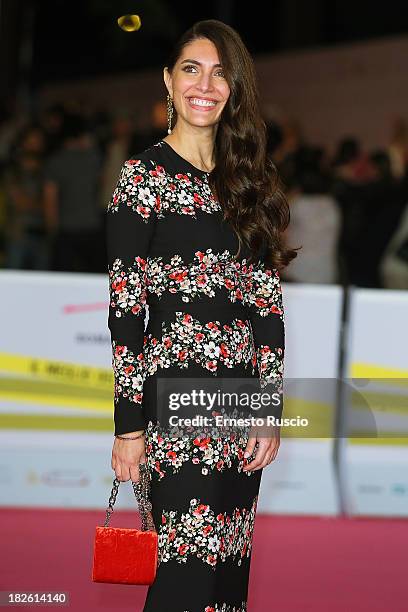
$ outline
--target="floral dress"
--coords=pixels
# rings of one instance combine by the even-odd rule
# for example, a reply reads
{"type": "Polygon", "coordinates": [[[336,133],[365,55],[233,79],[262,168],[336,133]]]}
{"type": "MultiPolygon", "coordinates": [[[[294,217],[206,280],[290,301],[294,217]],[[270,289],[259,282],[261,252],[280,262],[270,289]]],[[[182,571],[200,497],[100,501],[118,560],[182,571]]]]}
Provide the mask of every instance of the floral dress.
{"type": "MultiPolygon", "coordinates": [[[[222,207],[210,190],[208,173],[197,168],[178,154],[166,141],[161,140],[123,164],[117,185],[107,208],[106,227],[110,301],[108,323],[111,334],[114,381],[114,413],[115,435],[145,429],[146,458],[151,481],[152,513],[158,536],[158,562],[156,578],[148,590],[144,612],[246,612],[253,531],[262,469],[244,473],[243,468],[254,457],[244,458],[249,428],[190,435],[174,435],[163,427],[158,409],[156,382],[162,377],[207,379],[252,378],[262,389],[270,383],[283,380],[284,318],[279,272],[264,265],[262,255],[251,264],[244,249],[237,260],[238,240],[231,226],[223,218],[222,207]]],[[[282,396],[277,415],[281,415],[283,402],[282,396]]]]}

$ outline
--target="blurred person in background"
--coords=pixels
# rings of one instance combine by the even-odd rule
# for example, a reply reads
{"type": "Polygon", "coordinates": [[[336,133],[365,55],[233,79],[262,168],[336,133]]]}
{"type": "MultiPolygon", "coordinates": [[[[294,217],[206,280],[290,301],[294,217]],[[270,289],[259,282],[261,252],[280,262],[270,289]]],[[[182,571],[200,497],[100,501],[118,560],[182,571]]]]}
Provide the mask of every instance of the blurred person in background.
{"type": "Polygon", "coordinates": [[[6,268],[17,269],[46,270],[49,266],[49,246],[47,238],[43,192],[44,176],[43,172],[45,141],[44,134],[41,128],[35,125],[29,125],[23,131],[17,140],[13,160],[4,172],[5,214],[5,260],[4,264],[6,268]]]}
{"type": "Polygon", "coordinates": [[[101,155],[98,148],[89,134],[83,117],[76,114],[66,114],[62,134],[62,147],[51,156],[46,164],[44,193],[47,225],[53,239],[51,269],[55,271],[90,272],[99,272],[105,270],[105,264],[102,217],[98,202],[101,168],[101,155]]]}
{"type": "Polygon", "coordinates": [[[295,175],[298,153],[306,147],[306,143],[299,122],[293,119],[287,118],[279,125],[280,135],[275,127],[275,131],[274,135],[270,130],[269,137],[269,147],[273,146],[273,160],[279,170],[283,182],[287,185],[292,184],[295,175]],[[272,141],[275,137],[275,142],[272,141]]]}
{"type": "Polygon", "coordinates": [[[63,105],[58,103],[56,103],[47,107],[40,115],[40,122],[45,132],[46,140],[46,149],[47,155],[50,155],[59,149],[62,143],[62,133],[66,111],[63,105]]]}
{"type": "Polygon", "coordinates": [[[269,120],[266,124],[267,132],[267,151],[274,163],[278,166],[280,165],[280,150],[283,140],[283,132],[281,128],[277,122],[269,120]]]}
{"type": "Polygon", "coordinates": [[[100,201],[102,209],[105,210],[116,185],[121,168],[125,160],[128,159],[132,152],[134,135],[134,128],[133,121],[127,110],[121,110],[116,113],[111,122],[110,136],[105,148],[102,169],[101,180],[100,201]]]}
{"type": "MultiPolygon", "coordinates": [[[[387,246],[398,227],[406,202],[403,183],[397,179],[393,175],[389,156],[386,151],[379,150],[371,153],[370,158],[375,170],[375,177],[364,186],[365,198],[367,203],[366,214],[366,221],[362,230],[362,235],[360,241],[364,246],[360,253],[359,264],[364,271],[364,287],[379,288],[383,286],[380,276],[380,262],[387,246]]],[[[363,279],[359,279],[362,284],[363,279]]]]}
{"type": "Polygon", "coordinates": [[[152,142],[156,142],[162,138],[167,132],[167,110],[166,101],[158,100],[152,107],[150,118],[150,123],[145,131],[135,133],[132,145],[132,149],[142,151],[151,145],[152,142]]]}
{"type": "Polygon", "coordinates": [[[402,179],[408,170],[408,129],[407,122],[402,117],[398,117],[393,121],[391,141],[387,151],[390,159],[392,173],[395,178],[402,179]]]}
{"type": "Polygon", "coordinates": [[[341,214],[341,228],[339,244],[340,280],[343,284],[354,284],[358,286],[365,286],[366,278],[364,248],[364,234],[369,216],[368,210],[370,204],[367,198],[366,184],[377,176],[374,166],[362,149],[357,139],[349,137],[342,140],[332,161],[333,184],[332,189],[332,194],[340,206],[341,214]]]}
{"type": "Polygon", "coordinates": [[[397,289],[408,290],[408,203],[406,203],[399,224],[387,246],[379,264],[379,273],[383,287],[389,289],[397,289]]]}
{"type": "Polygon", "coordinates": [[[289,201],[291,222],[286,232],[289,243],[302,246],[299,256],[289,264],[284,273],[285,280],[303,283],[336,283],[339,278],[337,250],[341,224],[341,215],[338,205],[330,193],[330,180],[328,175],[324,173],[321,167],[321,149],[304,148],[298,151],[294,159],[293,177],[288,187],[287,196],[289,201]]]}

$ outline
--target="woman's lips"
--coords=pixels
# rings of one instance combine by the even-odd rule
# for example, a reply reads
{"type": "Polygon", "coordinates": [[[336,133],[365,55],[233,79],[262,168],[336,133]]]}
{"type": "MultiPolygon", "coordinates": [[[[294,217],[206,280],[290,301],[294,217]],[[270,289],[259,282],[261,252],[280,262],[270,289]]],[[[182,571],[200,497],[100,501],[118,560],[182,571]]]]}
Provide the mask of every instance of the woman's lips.
{"type": "Polygon", "coordinates": [[[189,104],[193,109],[203,111],[208,111],[214,109],[216,106],[217,102],[215,101],[214,100],[215,104],[209,105],[203,105],[193,104],[192,101],[193,100],[198,98],[187,98],[189,104]]]}

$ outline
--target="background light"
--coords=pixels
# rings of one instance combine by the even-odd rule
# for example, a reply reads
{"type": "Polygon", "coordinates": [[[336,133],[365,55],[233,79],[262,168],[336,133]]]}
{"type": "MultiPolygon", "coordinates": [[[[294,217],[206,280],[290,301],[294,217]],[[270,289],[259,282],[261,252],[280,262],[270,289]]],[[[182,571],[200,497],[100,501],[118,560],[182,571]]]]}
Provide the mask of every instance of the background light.
{"type": "Polygon", "coordinates": [[[120,28],[124,31],[129,32],[133,32],[139,30],[141,26],[141,20],[139,15],[134,15],[128,14],[118,18],[118,24],[120,28]]]}

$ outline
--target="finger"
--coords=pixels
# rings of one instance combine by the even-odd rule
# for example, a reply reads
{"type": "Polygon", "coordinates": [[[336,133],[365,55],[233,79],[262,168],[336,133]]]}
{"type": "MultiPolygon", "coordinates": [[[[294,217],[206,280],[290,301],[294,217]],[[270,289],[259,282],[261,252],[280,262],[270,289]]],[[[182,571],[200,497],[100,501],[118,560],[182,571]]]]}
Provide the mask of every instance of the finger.
{"type": "Polygon", "coordinates": [[[272,456],[271,462],[272,460],[273,462],[276,458],[278,454],[279,447],[277,447],[274,452],[272,456]]]}
{"type": "Polygon", "coordinates": [[[263,438],[257,442],[259,442],[259,446],[254,460],[249,463],[246,467],[247,469],[244,471],[250,471],[255,469],[258,467],[263,467],[267,463],[264,464],[266,457],[270,451],[271,445],[271,440],[263,438]]]}
{"type": "Polygon", "coordinates": [[[134,464],[130,466],[130,472],[131,480],[134,482],[138,483],[140,478],[139,464],[134,464]]]}
{"type": "Polygon", "coordinates": [[[279,440],[277,440],[274,445],[272,453],[272,459],[273,461],[276,457],[277,456],[280,445],[280,444],[279,440]]]}
{"type": "Polygon", "coordinates": [[[273,460],[273,453],[269,453],[267,457],[267,465],[269,465],[273,460]]]}
{"type": "Polygon", "coordinates": [[[248,458],[253,453],[256,443],[257,439],[256,436],[254,437],[249,437],[247,442],[244,454],[244,458],[248,458]]]}
{"type": "Polygon", "coordinates": [[[260,446],[257,451],[256,454],[255,458],[246,466],[244,468],[245,471],[252,471],[264,461],[266,452],[266,449],[260,446]]]}
{"type": "Polygon", "coordinates": [[[130,478],[129,467],[125,466],[122,462],[122,464],[117,464],[119,465],[119,469],[120,477],[118,475],[118,479],[123,482],[125,482],[129,480],[130,478]]]}

